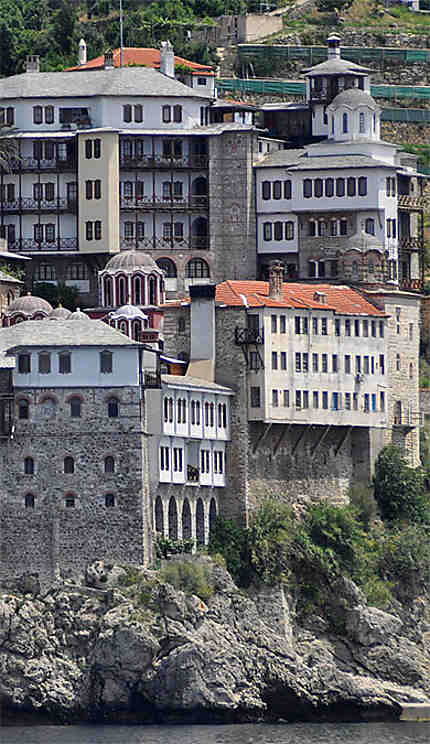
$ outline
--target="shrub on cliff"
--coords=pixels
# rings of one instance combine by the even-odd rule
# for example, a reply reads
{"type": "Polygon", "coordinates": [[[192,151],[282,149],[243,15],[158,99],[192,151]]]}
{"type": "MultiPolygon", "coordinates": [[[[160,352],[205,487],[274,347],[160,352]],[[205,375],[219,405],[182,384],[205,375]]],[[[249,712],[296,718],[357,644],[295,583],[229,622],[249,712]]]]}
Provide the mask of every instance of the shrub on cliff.
{"type": "Polygon", "coordinates": [[[429,507],[428,498],[425,491],[424,471],[420,468],[414,469],[408,465],[400,449],[394,445],[389,445],[381,450],[375,462],[375,472],[373,481],[374,489],[374,494],[382,519],[390,523],[402,521],[407,522],[423,522],[428,521],[429,513],[429,507]]]}

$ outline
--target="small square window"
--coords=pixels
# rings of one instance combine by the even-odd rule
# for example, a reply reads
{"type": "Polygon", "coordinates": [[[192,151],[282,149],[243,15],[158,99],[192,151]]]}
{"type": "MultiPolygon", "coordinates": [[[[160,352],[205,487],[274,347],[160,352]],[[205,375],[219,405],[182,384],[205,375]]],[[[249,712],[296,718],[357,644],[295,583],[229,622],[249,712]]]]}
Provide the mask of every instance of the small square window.
{"type": "Polygon", "coordinates": [[[105,507],[110,508],[116,507],[115,506],[115,495],[110,493],[105,495],[105,507]]]}
{"type": "Polygon", "coordinates": [[[18,359],[18,372],[21,374],[27,374],[31,372],[31,354],[19,354],[18,359]]]}
{"type": "Polygon", "coordinates": [[[39,354],[39,373],[42,374],[49,374],[51,371],[51,358],[49,353],[43,353],[43,352],[39,354]]]}
{"type": "Polygon", "coordinates": [[[106,351],[100,353],[100,373],[111,374],[113,370],[113,356],[112,352],[106,351]]]}

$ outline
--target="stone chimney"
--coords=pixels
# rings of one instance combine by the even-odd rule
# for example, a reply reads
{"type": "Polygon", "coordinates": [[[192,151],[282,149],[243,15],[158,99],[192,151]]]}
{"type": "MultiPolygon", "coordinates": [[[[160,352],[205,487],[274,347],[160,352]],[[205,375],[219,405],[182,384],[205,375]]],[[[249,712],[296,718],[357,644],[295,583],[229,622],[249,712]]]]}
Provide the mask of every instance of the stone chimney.
{"type": "Polygon", "coordinates": [[[325,305],[327,304],[327,296],[324,292],[318,291],[316,291],[313,298],[315,302],[325,305]]]}
{"type": "Polygon", "coordinates": [[[114,64],[113,51],[112,49],[109,49],[105,51],[104,56],[104,69],[112,69],[114,68],[114,64]]]}
{"type": "Polygon", "coordinates": [[[175,78],[175,69],[174,52],[172,44],[168,41],[162,41],[160,47],[160,71],[165,75],[171,78],[175,78]]]}
{"type": "Polygon", "coordinates": [[[340,45],[341,37],[333,32],[327,39],[328,55],[328,59],[340,59],[340,45]]]}
{"type": "Polygon", "coordinates": [[[78,61],[78,65],[81,66],[86,64],[87,62],[87,46],[85,41],[82,37],[79,43],[78,61]]]}
{"type": "Polygon", "coordinates": [[[269,269],[269,297],[279,301],[283,299],[283,289],[284,267],[282,262],[278,260],[271,262],[269,269]]]}
{"type": "Polygon", "coordinates": [[[216,285],[190,285],[191,309],[191,352],[187,375],[211,382],[215,381],[215,305],[216,285]]]}
{"type": "Polygon", "coordinates": [[[27,55],[26,58],[26,72],[29,73],[39,73],[40,71],[40,57],[37,55],[27,55]]]}

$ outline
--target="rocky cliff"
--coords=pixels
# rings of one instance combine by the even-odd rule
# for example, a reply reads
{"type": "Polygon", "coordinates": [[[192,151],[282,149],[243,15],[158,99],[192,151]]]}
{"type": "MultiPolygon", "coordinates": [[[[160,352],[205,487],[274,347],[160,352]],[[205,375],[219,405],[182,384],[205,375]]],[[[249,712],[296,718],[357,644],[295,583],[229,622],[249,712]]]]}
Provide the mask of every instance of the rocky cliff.
{"type": "Polygon", "coordinates": [[[383,718],[398,717],[402,702],[427,703],[430,695],[430,605],[422,597],[405,611],[400,605],[395,615],[367,606],[361,593],[351,582],[342,579],[334,589],[336,607],[328,605],[326,617],[309,616],[306,627],[296,624],[291,600],[281,589],[256,591],[246,594],[236,588],[228,574],[218,564],[207,562],[211,596],[204,601],[195,595],[179,591],[160,579],[158,572],[141,572],[96,565],[90,567],[83,585],[64,583],[41,593],[36,581],[22,581],[19,588],[0,595],[0,695],[4,720],[22,720],[22,715],[67,722],[76,720],[160,722],[177,721],[225,722],[277,718],[289,720],[383,718]],[[330,618],[333,612],[342,634],[335,633],[330,618]]]}

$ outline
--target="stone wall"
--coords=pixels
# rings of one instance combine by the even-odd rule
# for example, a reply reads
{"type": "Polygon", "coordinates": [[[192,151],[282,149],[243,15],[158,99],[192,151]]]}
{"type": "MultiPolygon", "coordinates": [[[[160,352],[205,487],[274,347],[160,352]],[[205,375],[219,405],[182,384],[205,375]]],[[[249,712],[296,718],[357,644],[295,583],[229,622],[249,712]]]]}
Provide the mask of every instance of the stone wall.
{"type": "Polygon", "coordinates": [[[144,544],[149,544],[148,491],[145,448],[140,431],[140,409],[139,390],[135,388],[57,389],[20,389],[15,398],[26,397],[30,402],[30,420],[17,419],[13,439],[0,441],[1,495],[1,576],[13,575],[15,571],[38,571],[43,579],[51,579],[61,574],[81,572],[88,562],[103,559],[110,561],[144,563],[146,559],[144,544]],[[107,418],[107,401],[112,395],[120,400],[119,418],[107,418]],[[81,397],[81,418],[70,418],[70,398],[72,394],[81,397]],[[44,414],[43,401],[48,395],[57,401],[55,411],[50,417],[44,414]],[[24,460],[27,456],[33,458],[34,473],[25,474],[24,460]],[[65,473],[64,457],[74,458],[74,473],[65,473]],[[115,464],[113,473],[105,473],[105,459],[112,455],[115,464]],[[34,495],[34,508],[24,506],[26,493],[34,495]],[[75,507],[66,506],[65,494],[75,495],[75,507]],[[112,494],[116,503],[113,507],[106,506],[105,494],[112,494]]]}
{"type": "Polygon", "coordinates": [[[425,144],[430,145],[430,123],[426,124],[421,124],[405,122],[399,122],[381,121],[381,139],[397,144],[412,144],[421,145],[425,144]]]}

